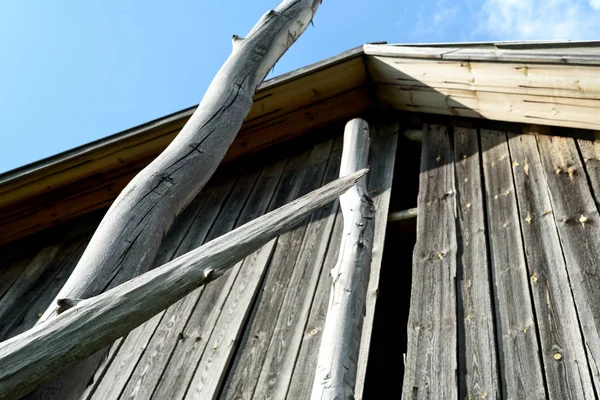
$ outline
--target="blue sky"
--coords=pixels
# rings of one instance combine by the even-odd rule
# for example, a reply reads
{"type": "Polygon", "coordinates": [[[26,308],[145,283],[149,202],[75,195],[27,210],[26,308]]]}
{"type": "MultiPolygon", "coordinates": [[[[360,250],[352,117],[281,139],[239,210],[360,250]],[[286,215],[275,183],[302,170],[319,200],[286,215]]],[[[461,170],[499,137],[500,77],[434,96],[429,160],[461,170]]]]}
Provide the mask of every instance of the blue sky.
{"type": "MultiPolygon", "coordinates": [[[[0,6],[0,173],[199,103],[210,81],[230,52],[232,34],[245,35],[264,12],[278,5],[279,0],[220,0],[216,1],[182,0],[161,1],[121,0],[88,1],[74,0],[2,0],[0,6]]],[[[284,73],[368,42],[408,43],[539,39],[600,39],[600,0],[427,0],[423,1],[379,0],[324,0],[311,27],[276,65],[274,75],[284,73]]]]}

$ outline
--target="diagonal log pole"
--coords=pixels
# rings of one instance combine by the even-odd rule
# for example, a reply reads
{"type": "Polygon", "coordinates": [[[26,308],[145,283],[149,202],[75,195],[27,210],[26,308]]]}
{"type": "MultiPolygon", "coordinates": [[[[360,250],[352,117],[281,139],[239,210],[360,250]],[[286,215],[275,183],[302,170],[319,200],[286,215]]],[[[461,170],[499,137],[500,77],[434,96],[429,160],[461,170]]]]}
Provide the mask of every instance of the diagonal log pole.
{"type": "MultiPolygon", "coordinates": [[[[374,206],[367,194],[366,177],[362,177],[355,186],[340,197],[340,207],[342,211],[344,223],[343,236],[337,263],[331,272],[333,281],[325,325],[323,330],[311,400],[323,400],[354,399],[360,340],[371,263],[374,228],[374,206]]],[[[354,172],[367,166],[370,140],[368,124],[365,120],[355,119],[346,124],[340,171],[340,176],[354,172]]]]}
{"type": "Polygon", "coordinates": [[[72,307],[54,318],[0,344],[0,399],[16,398],[55,374],[79,361],[138,326],[197,288],[221,276],[241,259],[300,222],[316,210],[332,201],[354,185],[368,171],[364,169],[334,181],[274,211],[256,219],[164,265],[137,277],[104,293],[85,300],[77,301],[63,299],[59,302],[66,307],[72,307]]]}
{"type": "MultiPolygon", "coordinates": [[[[100,224],[74,271],[56,298],[89,298],[118,285],[148,270],[152,264],[162,239],[176,217],[200,191],[212,175],[230,147],[252,105],[252,98],[257,88],[277,61],[309,25],[322,0],[284,0],[277,8],[266,13],[245,38],[233,36],[233,51],[213,80],[194,114],[169,146],[128,184],[115,201],[100,224]]],[[[30,398],[43,398],[48,394],[66,400],[77,399],[88,383],[107,349],[103,349],[85,362],[36,391],[30,398]]],[[[53,303],[39,321],[44,322],[57,315],[58,305],[53,303]]]]}

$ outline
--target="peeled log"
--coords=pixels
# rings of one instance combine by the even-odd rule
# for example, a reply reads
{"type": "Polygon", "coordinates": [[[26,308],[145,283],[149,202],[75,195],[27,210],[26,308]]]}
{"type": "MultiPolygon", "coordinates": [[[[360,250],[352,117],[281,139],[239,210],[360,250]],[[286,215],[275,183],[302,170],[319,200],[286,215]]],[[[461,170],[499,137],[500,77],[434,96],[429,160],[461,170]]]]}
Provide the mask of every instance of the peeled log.
{"type": "MultiPolygon", "coordinates": [[[[322,0],[284,0],[277,8],[266,13],[245,38],[234,36],[232,53],[214,78],[197,109],[178,135],[168,147],[127,185],[107,212],[72,274],[56,298],[91,298],[148,270],[153,262],[161,242],[176,217],[201,190],[213,174],[232,143],[251,107],[254,93],[269,71],[306,28],[322,0]]],[[[32,394],[31,398],[44,398],[48,395],[67,400],[78,399],[108,349],[106,349],[32,394]]],[[[58,306],[54,301],[40,319],[40,323],[57,316],[58,306]]]]}
{"type": "Polygon", "coordinates": [[[71,366],[130,331],[179,300],[197,288],[221,276],[239,261],[282,233],[296,225],[316,210],[332,201],[355,184],[368,170],[361,170],[332,182],[280,208],[254,220],[164,265],[137,277],[102,294],[86,300],[60,301],[72,307],[54,318],[0,344],[0,399],[11,399],[16,398],[62,370],[71,366]]]}
{"type": "MultiPolygon", "coordinates": [[[[322,336],[317,367],[311,399],[315,400],[354,399],[360,341],[372,254],[372,245],[374,233],[374,209],[373,204],[367,193],[366,177],[362,177],[355,186],[340,197],[340,207],[342,211],[344,223],[343,236],[338,261],[331,273],[333,281],[327,315],[322,336]]],[[[366,167],[368,160],[370,139],[367,121],[355,119],[346,124],[340,171],[340,177],[366,167]]]]}

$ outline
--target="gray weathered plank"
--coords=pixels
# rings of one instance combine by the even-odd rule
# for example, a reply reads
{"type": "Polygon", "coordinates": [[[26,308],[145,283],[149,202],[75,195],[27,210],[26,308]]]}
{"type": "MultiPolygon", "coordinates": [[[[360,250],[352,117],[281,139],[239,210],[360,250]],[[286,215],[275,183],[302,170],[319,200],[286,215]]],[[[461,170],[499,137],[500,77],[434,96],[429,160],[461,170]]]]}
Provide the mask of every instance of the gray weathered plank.
{"type": "MultiPolygon", "coordinates": [[[[279,237],[260,292],[256,307],[252,312],[240,342],[240,348],[233,362],[232,369],[225,383],[221,394],[221,398],[232,398],[236,397],[249,398],[260,395],[255,393],[256,386],[263,366],[281,307],[307,227],[308,222],[299,226],[295,229],[279,237]]],[[[331,153],[331,142],[328,148],[317,147],[313,150],[310,161],[298,171],[290,182],[286,182],[291,191],[278,199],[287,201],[291,198],[308,191],[313,187],[318,186],[322,179],[331,153]]],[[[189,392],[187,398],[197,398],[189,392]]]]}
{"type": "MultiPolygon", "coordinates": [[[[167,309],[164,314],[145,351],[136,366],[120,397],[124,399],[132,398],[147,399],[151,397],[175,348],[192,312],[200,298],[200,291],[196,290],[167,309]]],[[[260,170],[252,170],[240,176],[215,220],[208,237],[207,242],[233,229],[241,211],[244,206],[249,195],[257,180],[260,170]]],[[[227,275],[209,285],[214,289],[227,291],[226,283],[230,280],[227,275]]],[[[221,304],[214,304],[217,309],[221,304]]]]}
{"type": "Polygon", "coordinates": [[[600,332],[600,277],[599,273],[600,247],[600,217],[586,178],[585,171],[577,150],[574,139],[542,135],[538,135],[537,139],[542,163],[548,185],[552,209],[564,255],[573,295],[586,347],[589,366],[597,394],[600,389],[600,332]]]}
{"type": "Polygon", "coordinates": [[[72,366],[106,346],[187,295],[195,289],[216,279],[232,268],[236,263],[308,218],[315,211],[333,201],[352,187],[369,169],[364,169],[338,179],[236,229],[152,271],[146,273],[93,298],[81,300],[66,299],[59,302],[59,307],[70,307],[55,318],[39,325],[16,337],[0,343],[0,391],[2,398],[21,396],[47,379],[72,366]]]}
{"type": "Polygon", "coordinates": [[[365,308],[365,315],[361,334],[360,351],[357,363],[357,371],[355,395],[358,400],[362,399],[366,375],[367,365],[371,341],[371,337],[379,286],[380,274],[391,194],[392,183],[394,172],[398,135],[400,127],[398,122],[391,122],[384,124],[371,125],[371,147],[369,157],[370,172],[368,176],[368,190],[374,204],[375,210],[374,234],[371,266],[365,308]]]}
{"type": "Polygon", "coordinates": [[[11,337],[19,334],[34,326],[43,311],[48,307],[68,278],[80,257],[91,236],[90,234],[86,234],[74,240],[72,250],[68,248],[61,248],[61,252],[65,258],[61,257],[57,257],[52,263],[57,263],[51,267],[55,272],[44,276],[40,284],[40,289],[35,293],[28,293],[31,303],[25,308],[25,312],[21,320],[12,330],[7,337],[11,337]]]}
{"type": "MultiPolygon", "coordinates": [[[[7,260],[3,261],[2,269],[0,271],[0,300],[1,302],[5,294],[12,286],[31,262],[35,254],[24,254],[20,255],[15,255],[15,258],[11,260],[7,260]]],[[[28,253],[33,253],[31,248],[28,253]]],[[[6,249],[0,249],[1,251],[6,249]]]]}
{"type": "MultiPolygon", "coordinates": [[[[112,394],[113,398],[118,396],[130,375],[132,370],[155,330],[162,317],[163,311],[150,320],[135,329],[124,337],[119,339],[112,344],[108,355],[99,366],[93,378],[93,384],[87,387],[81,398],[87,400],[91,399],[96,391],[103,394],[104,398],[109,399],[110,383],[115,382],[114,386],[119,389],[112,394]],[[120,352],[121,346],[125,346],[122,353],[120,352]],[[105,381],[103,378],[108,374],[105,381]],[[111,364],[116,360],[114,366],[111,364]],[[125,372],[120,370],[126,368],[125,372]],[[103,388],[98,389],[101,384],[103,388]]],[[[178,217],[173,226],[166,235],[158,251],[154,265],[159,266],[173,259],[180,246],[181,242],[188,232],[196,218],[197,214],[202,210],[208,198],[215,197],[215,184],[213,183],[205,189],[202,195],[198,196],[190,204],[178,217]]],[[[212,180],[225,184],[230,188],[233,183],[225,180],[217,173],[212,180]]]]}
{"type": "Polygon", "coordinates": [[[457,277],[458,337],[459,399],[472,398],[484,398],[497,399],[501,397],[501,390],[499,381],[493,300],[491,290],[491,280],[487,251],[487,242],[485,222],[485,210],[482,192],[481,162],[477,129],[454,128],[454,158],[457,190],[458,194],[457,203],[458,210],[456,223],[458,232],[457,277]]]}
{"type": "MultiPolygon", "coordinates": [[[[284,399],[287,393],[304,330],[320,274],[330,272],[321,270],[326,255],[339,202],[334,202],[314,214],[311,218],[299,252],[277,320],[262,369],[260,373],[255,391],[255,397],[261,398],[284,399]]],[[[339,158],[343,144],[341,136],[335,141],[323,179],[322,184],[332,181],[337,176],[339,169],[339,158]]]]}
{"type": "Polygon", "coordinates": [[[539,333],[548,395],[549,399],[590,399],[595,397],[574,302],[552,210],[545,176],[541,163],[535,136],[530,134],[520,135],[509,134],[509,144],[520,214],[521,226],[539,333]]]}
{"type": "Polygon", "coordinates": [[[600,140],[593,140],[595,141],[579,139],[577,143],[581,153],[593,193],[594,198],[598,207],[600,207],[600,140]]]}
{"type": "MultiPolygon", "coordinates": [[[[232,190],[235,180],[227,179],[211,187],[201,196],[203,200],[196,200],[182,215],[181,223],[175,226],[165,239],[165,245],[159,252],[158,262],[166,262],[190,249],[192,245],[196,247],[203,243],[210,228],[217,216],[228,194],[232,190]],[[193,236],[193,240],[186,238],[193,236]],[[188,240],[183,245],[184,240],[188,240]]],[[[89,399],[105,400],[118,399],[128,382],[140,358],[145,352],[149,342],[165,312],[162,312],[134,330],[127,335],[102,378],[90,395],[89,399]]],[[[204,288],[199,288],[186,297],[197,296],[204,288]]]]}
{"type": "MultiPolygon", "coordinates": [[[[205,351],[208,340],[222,311],[233,282],[240,272],[240,268],[255,268],[260,269],[261,264],[268,262],[271,244],[267,244],[263,248],[249,256],[245,260],[234,267],[225,284],[219,286],[214,282],[208,286],[200,299],[178,341],[172,356],[156,389],[153,396],[159,398],[180,399],[184,397],[199,360],[205,351]],[[263,260],[265,253],[268,260],[263,260]]],[[[282,175],[286,162],[281,161],[265,167],[260,176],[257,183],[237,220],[236,224],[240,225],[263,214],[282,175]]],[[[228,302],[225,307],[229,306],[228,302]]]]}
{"type": "MultiPolygon", "coordinates": [[[[89,238],[74,238],[65,242],[52,245],[43,248],[39,252],[7,291],[0,301],[0,340],[5,340],[17,334],[16,330],[26,316],[30,316],[26,324],[36,323],[37,319],[37,314],[44,311],[44,309],[32,313],[30,309],[40,307],[36,304],[38,297],[46,297],[47,292],[51,290],[55,280],[63,268],[79,259],[82,251],[81,247],[89,238]]],[[[48,306],[53,299],[45,300],[48,306]]],[[[57,291],[53,291],[55,295],[57,291]]]]}
{"type": "Polygon", "coordinates": [[[408,341],[402,399],[457,399],[457,385],[456,378],[457,368],[456,351],[457,347],[456,328],[456,254],[457,249],[455,223],[456,213],[456,204],[454,164],[450,138],[445,127],[435,125],[424,128],[418,201],[417,240],[413,256],[413,275],[410,308],[408,323],[408,341]]]}
{"type": "Polygon", "coordinates": [[[518,212],[506,133],[481,129],[481,143],[486,196],[489,245],[494,286],[496,325],[500,354],[500,371],[502,378],[502,390],[505,397],[512,398],[542,399],[546,398],[537,337],[538,333],[534,318],[520,228],[518,212]]]}

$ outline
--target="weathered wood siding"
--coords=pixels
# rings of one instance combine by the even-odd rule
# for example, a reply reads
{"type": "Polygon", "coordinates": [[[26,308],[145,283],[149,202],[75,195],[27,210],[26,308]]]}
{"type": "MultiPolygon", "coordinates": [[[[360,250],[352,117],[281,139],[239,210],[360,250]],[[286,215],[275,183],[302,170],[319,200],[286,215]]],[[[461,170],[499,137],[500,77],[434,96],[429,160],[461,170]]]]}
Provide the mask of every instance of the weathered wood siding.
{"type": "MultiPolygon", "coordinates": [[[[335,263],[341,236],[341,216],[336,202],[314,214],[309,221],[271,242],[241,262],[222,277],[195,291],[114,343],[108,356],[97,372],[83,399],[132,399],[289,398],[306,398],[310,394],[331,283],[329,272],[335,263]]],[[[227,166],[213,178],[201,195],[182,213],[164,240],[155,265],[160,265],[336,178],[339,170],[342,141],[340,137],[312,145],[304,143],[263,161],[257,157],[227,166]]],[[[4,246],[12,255],[0,274],[0,334],[4,339],[32,326],[54,296],[78,260],[98,217],[90,217],[89,228],[67,240],[61,239],[61,231],[35,248],[4,246]]],[[[370,156],[372,168],[369,186],[378,205],[376,232],[381,241],[377,246],[382,251],[398,128],[398,123],[372,129],[374,142],[382,144],[370,156]]],[[[376,294],[380,262],[375,261],[371,290],[376,294]]],[[[366,320],[372,325],[375,299],[374,294],[368,303],[366,320]]],[[[369,346],[364,342],[361,369],[363,375],[369,346]]],[[[365,327],[368,341],[371,328],[365,327]]]]}
{"type": "Polygon", "coordinates": [[[598,205],[598,146],[595,142],[553,135],[546,129],[528,127],[510,131],[426,125],[423,131],[423,148],[420,181],[417,242],[414,253],[411,310],[408,328],[408,347],[403,392],[403,399],[473,399],[477,398],[510,399],[595,399],[599,389],[600,374],[596,361],[600,356],[600,283],[597,278],[600,271],[600,239],[598,205]]]}

